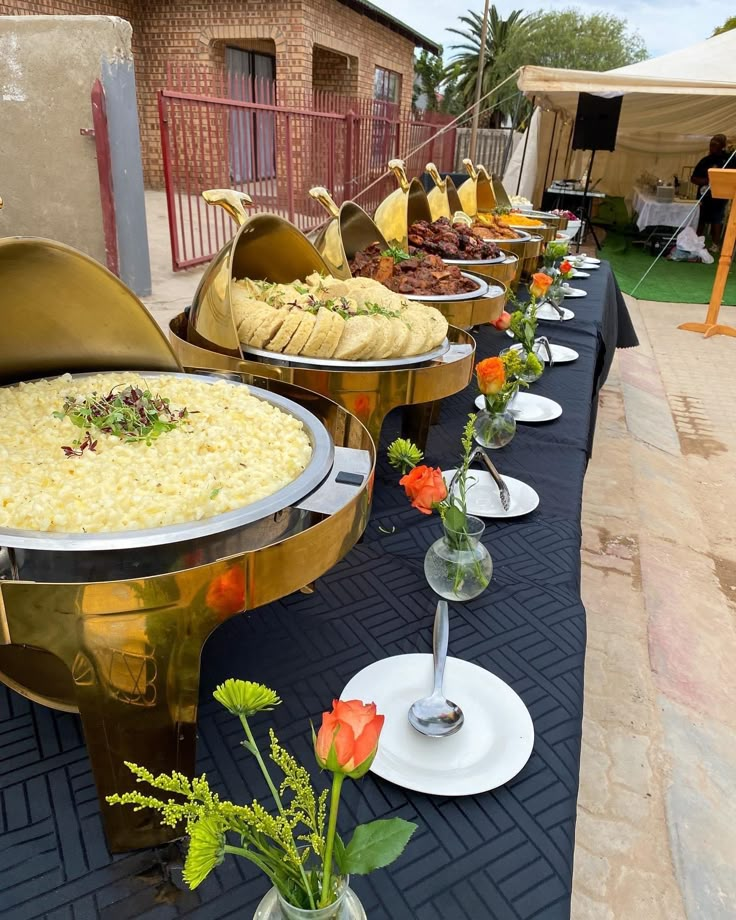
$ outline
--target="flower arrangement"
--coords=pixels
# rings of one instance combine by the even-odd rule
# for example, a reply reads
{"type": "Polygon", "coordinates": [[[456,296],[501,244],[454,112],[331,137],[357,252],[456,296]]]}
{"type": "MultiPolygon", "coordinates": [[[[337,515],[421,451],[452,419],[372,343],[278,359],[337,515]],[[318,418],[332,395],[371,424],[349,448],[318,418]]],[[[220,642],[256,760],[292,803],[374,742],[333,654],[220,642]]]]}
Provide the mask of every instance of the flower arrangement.
{"type": "Polygon", "coordinates": [[[554,283],[554,277],[547,269],[533,274],[529,286],[529,303],[522,303],[515,297],[510,294],[510,299],[517,308],[509,317],[509,327],[514,338],[522,347],[522,354],[523,369],[515,375],[528,383],[538,380],[545,368],[539,356],[540,342],[545,341],[537,338],[537,305],[549,296],[549,292],[554,283]]]}
{"type": "Polygon", "coordinates": [[[526,363],[517,350],[512,349],[499,356],[485,359],[476,365],[476,377],[479,390],[485,400],[487,411],[492,414],[504,413],[509,402],[521,386],[529,386],[522,378],[526,368],[526,363]]]}
{"type": "Polygon", "coordinates": [[[483,590],[488,586],[490,579],[481,562],[472,554],[477,540],[469,531],[469,516],[467,508],[468,473],[474,452],[474,429],[477,415],[470,414],[461,439],[463,451],[460,465],[449,490],[440,469],[417,463],[424,457],[413,443],[404,439],[397,439],[389,446],[387,454],[389,463],[404,474],[399,481],[414,508],[427,515],[435,511],[439,513],[445,532],[444,538],[451,552],[457,554],[457,559],[448,561],[447,574],[453,597],[460,597],[466,580],[470,577],[483,590]]]}
{"type": "Polygon", "coordinates": [[[179,773],[155,775],[141,766],[125,763],[138,780],[170,796],[166,799],[136,791],[107,797],[110,804],[132,805],[135,809],[152,808],[159,812],[163,824],[173,827],[184,821],[190,841],[182,875],[187,885],[194,890],[229,853],[249,860],[268,876],[286,904],[305,910],[316,910],[334,904],[345,889],[344,878],[350,874],[366,874],[391,863],[402,853],[416,826],[399,818],[374,821],[357,827],[347,844],[336,831],[342,785],[345,778],[358,779],[368,771],[376,755],[384,717],[377,714],[375,704],[334,700],[332,711],[324,713],[318,735],[312,730],[315,757],[320,768],[332,774],[331,791],[316,793],[307,770],[282,747],[271,729],[269,758],[283,776],[279,783],[275,782],[253,735],[248,719],[260,712],[273,710],[282,701],[271,688],[247,681],[230,679],[215,689],[214,698],[241,721],[246,738],[242,745],[255,757],[275,804],[275,814],[255,800],[248,806],[221,800],[210,788],[205,775],[192,780],[179,773]]]}
{"type": "Polygon", "coordinates": [[[559,270],[560,277],[564,280],[570,280],[574,275],[575,270],[573,264],[569,260],[565,259],[559,264],[559,270]]]}
{"type": "Polygon", "coordinates": [[[545,267],[553,267],[557,261],[564,259],[567,255],[569,250],[569,241],[565,240],[551,240],[546,245],[543,258],[545,267]]]}

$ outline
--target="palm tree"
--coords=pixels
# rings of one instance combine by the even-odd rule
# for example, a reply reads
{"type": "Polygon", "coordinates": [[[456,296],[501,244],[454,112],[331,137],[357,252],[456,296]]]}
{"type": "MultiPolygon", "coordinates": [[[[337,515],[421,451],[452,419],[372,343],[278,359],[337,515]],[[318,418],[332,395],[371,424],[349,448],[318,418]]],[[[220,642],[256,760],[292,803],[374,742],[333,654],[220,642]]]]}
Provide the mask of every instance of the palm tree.
{"type": "MultiPolygon", "coordinates": [[[[537,14],[527,15],[521,10],[512,10],[507,19],[503,19],[494,5],[490,7],[484,65],[481,81],[482,95],[486,94],[513,71],[514,48],[525,44],[535,25],[537,14]]],[[[457,53],[452,57],[446,73],[458,80],[458,91],[466,108],[473,104],[475,99],[483,16],[469,10],[467,15],[458,17],[466,29],[447,29],[462,38],[464,43],[452,46],[457,53]]],[[[510,114],[514,109],[513,87],[505,86],[498,95],[487,99],[482,105],[483,109],[492,111],[481,114],[481,124],[497,122],[505,115],[510,114]]]]}

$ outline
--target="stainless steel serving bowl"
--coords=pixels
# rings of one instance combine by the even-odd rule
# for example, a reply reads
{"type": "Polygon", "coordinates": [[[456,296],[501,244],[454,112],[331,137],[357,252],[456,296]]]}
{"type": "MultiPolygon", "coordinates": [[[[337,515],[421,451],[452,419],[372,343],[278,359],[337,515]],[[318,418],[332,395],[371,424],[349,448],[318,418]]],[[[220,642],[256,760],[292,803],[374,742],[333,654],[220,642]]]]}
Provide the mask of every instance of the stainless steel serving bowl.
{"type": "MultiPolygon", "coordinates": [[[[247,387],[250,393],[298,419],[302,424],[312,447],[310,462],[298,478],[269,496],[241,508],[200,520],[147,529],[92,533],[40,532],[0,527],[0,547],[5,548],[5,572],[0,565],[0,578],[10,576],[21,580],[71,582],[144,577],[186,568],[186,560],[195,548],[201,565],[234,553],[255,549],[291,535],[308,524],[309,515],[299,509],[300,502],[326,480],[332,468],[334,456],[332,439],[322,423],[310,412],[292,400],[256,387],[247,387]],[[144,547],[156,552],[143,552],[144,547]]],[[[185,377],[209,384],[222,381],[233,387],[243,386],[242,381],[211,374],[167,374],[163,372],[146,372],[147,379],[165,376],[185,377]]],[[[72,379],[84,379],[92,374],[77,374],[72,379]]]]}

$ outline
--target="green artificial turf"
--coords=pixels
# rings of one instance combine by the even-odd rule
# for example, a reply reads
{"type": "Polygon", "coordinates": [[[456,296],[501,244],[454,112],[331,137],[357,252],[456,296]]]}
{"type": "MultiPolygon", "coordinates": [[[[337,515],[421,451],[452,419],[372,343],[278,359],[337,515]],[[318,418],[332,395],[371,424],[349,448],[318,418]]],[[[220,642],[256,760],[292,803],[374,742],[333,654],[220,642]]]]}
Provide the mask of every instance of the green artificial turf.
{"type": "MultiPolygon", "coordinates": [[[[609,261],[622,291],[634,295],[637,299],[675,303],[686,303],[705,304],[709,301],[719,257],[714,253],[714,263],[709,265],[704,263],[674,262],[661,258],[646,278],[634,292],[637,284],[654,260],[647,250],[633,245],[630,238],[618,233],[608,233],[599,256],[609,261]]],[[[736,305],[736,273],[732,265],[722,304],[736,305]]]]}

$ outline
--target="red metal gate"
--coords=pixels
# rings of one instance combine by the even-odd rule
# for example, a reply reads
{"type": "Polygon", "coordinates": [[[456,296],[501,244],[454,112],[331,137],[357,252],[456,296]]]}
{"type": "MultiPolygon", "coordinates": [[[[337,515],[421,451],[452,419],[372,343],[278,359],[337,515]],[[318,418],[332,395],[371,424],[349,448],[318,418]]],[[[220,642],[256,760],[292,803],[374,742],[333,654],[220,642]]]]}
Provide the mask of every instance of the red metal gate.
{"type": "Polygon", "coordinates": [[[233,188],[250,194],[255,209],[281,214],[306,232],[324,221],[325,211],[308,194],[309,187],[326,185],[338,203],[351,197],[370,212],[393,187],[393,178],[384,175],[387,160],[421,147],[406,160],[409,174],[421,173],[426,162],[433,159],[442,172],[453,170],[455,130],[440,131],[441,125],[451,120],[448,116],[414,117],[398,110],[377,113],[372,100],[356,100],[321,92],[290,105],[278,105],[270,82],[254,78],[250,85],[229,93],[225,78],[198,74],[194,93],[189,82],[185,89],[167,89],[159,92],[159,115],[173,266],[175,271],[209,261],[233,233],[232,223],[223,210],[206,206],[200,193],[207,188],[233,188]]]}

